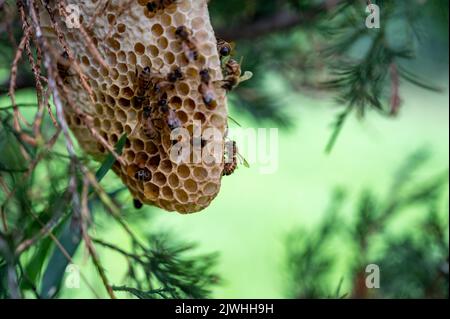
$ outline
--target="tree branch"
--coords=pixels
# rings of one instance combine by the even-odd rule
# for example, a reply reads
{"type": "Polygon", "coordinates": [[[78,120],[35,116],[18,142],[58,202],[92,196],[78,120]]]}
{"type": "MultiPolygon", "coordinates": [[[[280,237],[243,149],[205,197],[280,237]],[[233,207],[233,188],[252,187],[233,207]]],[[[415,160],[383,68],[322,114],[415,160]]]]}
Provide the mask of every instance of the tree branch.
{"type": "Polygon", "coordinates": [[[270,16],[265,17],[243,24],[230,28],[225,27],[220,29],[217,33],[220,37],[226,40],[239,40],[256,38],[271,33],[287,30],[300,25],[308,24],[317,18],[320,14],[328,11],[337,5],[341,1],[337,0],[330,1],[329,0],[307,11],[301,12],[290,9],[282,9],[270,16]]]}

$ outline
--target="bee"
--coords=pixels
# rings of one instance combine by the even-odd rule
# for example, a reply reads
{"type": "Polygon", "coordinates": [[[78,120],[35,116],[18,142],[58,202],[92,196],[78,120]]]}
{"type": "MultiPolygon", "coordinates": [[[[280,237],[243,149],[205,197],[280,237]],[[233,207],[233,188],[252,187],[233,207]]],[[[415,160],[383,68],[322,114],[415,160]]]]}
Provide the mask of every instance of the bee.
{"type": "Polygon", "coordinates": [[[234,173],[236,169],[238,164],[237,157],[237,146],[235,141],[228,141],[225,143],[226,151],[226,158],[223,169],[222,176],[229,176],[234,173]],[[227,152],[231,147],[231,149],[232,155],[227,152]]]}
{"type": "Polygon", "coordinates": [[[171,72],[165,76],[164,76],[160,74],[156,75],[154,73],[151,79],[151,85],[153,94],[157,97],[160,96],[169,90],[173,90],[175,88],[174,84],[178,81],[182,79],[184,76],[179,67],[178,67],[171,72]]]}
{"type": "Polygon", "coordinates": [[[230,91],[234,89],[242,82],[249,80],[253,75],[252,73],[248,71],[242,76],[241,65],[235,59],[230,59],[225,66],[224,74],[225,78],[222,82],[222,88],[228,91],[230,91]]]}
{"type": "Polygon", "coordinates": [[[168,126],[170,130],[174,130],[178,128],[182,125],[180,120],[176,114],[174,110],[169,107],[167,99],[167,94],[164,94],[162,98],[158,101],[158,105],[163,114],[164,114],[167,125],[168,126]]]}
{"type": "Polygon", "coordinates": [[[138,199],[134,198],[136,199],[133,199],[133,204],[136,209],[141,209],[143,207],[143,203],[138,199]]]}
{"type": "Polygon", "coordinates": [[[217,104],[216,99],[215,93],[214,92],[214,88],[212,84],[210,73],[208,69],[204,69],[200,71],[200,75],[201,83],[199,89],[199,91],[202,95],[205,105],[210,106],[214,106],[217,104]]]}
{"type": "Polygon", "coordinates": [[[183,79],[183,74],[180,68],[178,67],[168,74],[167,79],[169,82],[174,83],[178,81],[183,79]]]}
{"type": "Polygon", "coordinates": [[[146,67],[138,74],[137,79],[137,88],[136,95],[141,97],[146,95],[147,91],[149,88],[151,84],[152,78],[151,69],[148,67],[146,67]]]}
{"type": "Polygon", "coordinates": [[[197,47],[196,42],[193,38],[191,29],[190,31],[186,26],[181,26],[176,29],[175,34],[176,36],[182,43],[183,50],[185,55],[189,62],[190,61],[195,61],[198,59],[199,55],[197,47]]]}
{"type": "Polygon", "coordinates": [[[221,58],[229,56],[232,52],[232,48],[231,44],[230,44],[224,40],[219,38],[216,38],[217,42],[217,46],[218,52],[221,58]]]}
{"type": "Polygon", "coordinates": [[[146,5],[146,6],[149,11],[153,13],[159,10],[163,10],[172,5],[178,2],[176,1],[178,0],[157,0],[153,1],[149,1],[146,5]]]}
{"type": "Polygon", "coordinates": [[[135,172],[135,178],[139,181],[143,182],[147,182],[151,180],[151,172],[146,168],[142,168],[135,172]]]}
{"type": "Polygon", "coordinates": [[[143,110],[142,115],[143,131],[146,136],[150,139],[155,139],[158,137],[158,133],[153,123],[152,114],[152,108],[149,106],[145,106],[143,110]]]}
{"type": "Polygon", "coordinates": [[[63,81],[69,76],[70,76],[69,72],[70,66],[69,56],[67,52],[68,51],[64,51],[58,60],[57,65],[57,70],[60,77],[63,81]]]}
{"type": "Polygon", "coordinates": [[[238,153],[237,143],[234,141],[226,141],[225,144],[225,161],[222,176],[229,176],[234,173],[234,172],[237,168],[238,164],[238,159],[242,162],[245,167],[250,167],[249,163],[248,163],[242,155],[238,153]],[[230,152],[230,148],[231,150],[231,155],[230,152]]]}
{"type": "Polygon", "coordinates": [[[141,108],[143,104],[147,97],[146,97],[148,89],[149,89],[152,82],[152,76],[151,71],[149,67],[145,67],[141,72],[136,71],[137,77],[137,87],[135,95],[133,98],[133,103],[136,108],[141,108]]]}

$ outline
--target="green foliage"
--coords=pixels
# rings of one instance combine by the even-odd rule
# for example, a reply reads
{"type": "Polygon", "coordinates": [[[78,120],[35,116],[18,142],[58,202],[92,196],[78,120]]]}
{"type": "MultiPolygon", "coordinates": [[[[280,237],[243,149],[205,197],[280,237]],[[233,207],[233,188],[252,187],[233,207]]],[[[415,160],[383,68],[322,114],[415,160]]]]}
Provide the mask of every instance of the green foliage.
{"type": "Polygon", "coordinates": [[[427,180],[415,180],[414,175],[426,161],[428,157],[425,152],[421,151],[412,155],[397,172],[385,198],[379,198],[371,191],[366,190],[361,195],[352,220],[345,220],[342,213],[343,198],[340,193],[334,196],[328,213],[314,231],[296,230],[289,235],[287,243],[288,261],[288,269],[290,276],[290,296],[300,298],[341,298],[340,293],[333,293],[337,280],[330,275],[342,261],[343,256],[352,262],[346,264],[347,272],[342,274],[348,295],[354,298],[448,298],[449,279],[448,274],[448,211],[443,214],[439,211],[443,191],[448,185],[448,173],[441,173],[427,180]],[[381,289],[368,289],[365,285],[365,267],[370,264],[379,265],[381,272],[381,289]],[[395,227],[395,220],[407,216],[411,208],[421,208],[421,218],[399,233],[395,227]],[[341,246],[346,246],[351,252],[350,257],[332,247],[341,239],[341,246]]]}
{"type": "MultiPolygon", "coordinates": [[[[255,74],[255,78],[236,90],[233,101],[239,111],[245,110],[258,120],[265,121],[269,120],[282,127],[288,127],[294,124],[290,120],[286,101],[267,86],[272,77],[282,76],[295,93],[306,94],[332,92],[338,105],[343,108],[332,126],[332,133],[325,151],[331,151],[349,116],[354,113],[363,118],[369,111],[375,111],[383,116],[397,116],[401,105],[401,82],[408,82],[418,87],[438,92],[441,88],[414,73],[414,62],[419,52],[430,50],[426,45],[431,32],[448,33],[448,1],[419,2],[386,0],[371,2],[380,6],[381,14],[381,29],[368,29],[365,25],[367,15],[365,1],[320,1],[298,0],[279,1],[271,0],[262,5],[257,1],[212,1],[211,6],[213,19],[219,34],[230,40],[236,40],[238,53],[246,57],[243,67],[255,74]]],[[[440,44],[439,49],[448,52],[448,42],[440,44]]],[[[426,64],[432,61],[432,52],[428,51],[426,64]]],[[[446,41],[444,35],[439,41],[446,41]]]]}
{"type": "MultiPolygon", "coordinates": [[[[81,171],[86,159],[80,158],[72,159],[68,156],[42,146],[31,147],[26,144],[19,144],[20,139],[15,135],[12,126],[12,115],[9,108],[2,108],[2,125],[0,129],[0,146],[3,152],[0,158],[0,181],[5,192],[0,192],[1,216],[3,221],[0,227],[0,298],[34,297],[39,298],[58,298],[67,266],[71,263],[81,243],[92,248],[90,235],[86,232],[90,225],[94,223],[93,215],[108,212],[118,224],[126,230],[133,244],[133,252],[124,254],[131,267],[123,281],[137,288],[112,285],[118,291],[126,290],[141,298],[150,296],[162,298],[205,298],[209,296],[211,287],[219,283],[219,277],[212,271],[218,256],[214,254],[193,256],[191,251],[196,246],[191,244],[179,244],[165,233],[148,236],[148,247],[140,242],[124,221],[123,215],[127,215],[129,208],[120,203],[123,188],[103,193],[93,186],[84,191],[86,176],[81,171]],[[75,180],[71,180],[71,175],[67,175],[74,163],[76,169],[75,180]],[[29,169],[30,162],[37,162],[35,169],[29,169]],[[22,154],[24,150],[31,159],[25,160],[22,154]],[[121,205],[121,216],[117,212],[116,205],[121,205]],[[87,207],[83,208],[82,203],[86,199],[87,207]]],[[[98,183],[105,177],[116,161],[110,153],[93,176],[98,183]]],[[[127,137],[123,135],[115,147],[116,153],[121,154],[127,137]]],[[[99,237],[93,242],[97,245],[110,247],[122,252],[121,248],[103,242],[99,237]]],[[[93,263],[100,269],[104,268],[98,259],[93,256],[93,263]]],[[[46,120],[47,131],[50,135],[55,128],[46,120]]],[[[96,257],[95,250],[88,250],[96,257]]]]}
{"type": "Polygon", "coordinates": [[[217,259],[217,254],[213,254],[190,256],[190,252],[195,249],[195,245],[188,243],[182,243],[175,241],[169,233],[153,234],[148,237],[148,247],[142,245],[135,241],[130,252],[124,250],[112,244],[96,239],[94,241],[101,246],[108,248],[121,255],[127,260],[128,267],[127,276],[127,283],[131,286],[113,287],[114,291],[125,291],[141,299],[165,298],[207,298],[210,294],[210,287],[219,283],[219,279],[218,275],[214,273],[213,268],[217,259]]]}

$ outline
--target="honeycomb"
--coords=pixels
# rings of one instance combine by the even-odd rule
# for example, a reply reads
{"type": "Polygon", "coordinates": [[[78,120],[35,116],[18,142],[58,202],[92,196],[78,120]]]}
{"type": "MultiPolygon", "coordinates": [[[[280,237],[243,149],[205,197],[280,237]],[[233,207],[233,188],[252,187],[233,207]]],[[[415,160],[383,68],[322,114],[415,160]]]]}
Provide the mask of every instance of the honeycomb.
{"type": "MultiPolygon", "coordinates": [[[[106,2],[91,0],[67,0],[67,4],[77,5],[80,10],[82,25],[104,62],[100,61],[86,43],[85,35],[77,28],[68,28],[56,7],[52,13],[56,22],[64,35],[69,48],[86,77],[93,94],[89,94],[76,74],[73,65],[69,66],[68,74],[64,80],[66,95],[62,94],[67,122],[82,148],[96,160],[102,161],[108,152],[69,105],[69,101],[92,118],[94,129],[113,147],[124,133],[128,137],[122,153],[123,163],[116,161],[113,168],[134,197],[145,204],[154,205],[168,211],[176,211],[180,213],[193,213],[206,208],[217,195],[220,189],[224,161],[209,163],[177,163],[172,161],[169,155],[173,142],[170,137],[170,129],[162,125],[156,137],[146,133],[142,123],[145,110],[136,98],[140,74],[147,68],[153,73],[165,77],[178,69],[184,76],[163,92],[170,110],[175,114],[182,127],[193,133],[195,120],[202,124],[202,130],[214,126],[224,137],[227,127],[227,107],[226,92],[221,88],[213,87],[217,103],[206,103],[201,93],[201,71],[208,68],[212,82],[223,80],[220,57],[214,32],[210,22],[207,0],[179,0],[165,8],[149,11],[148,1],[140,0],[132,1],[118,0],[106,2]],[[182,40],[177,35],[177,30],[182,25],[191,31],[198,53],[197,60],[190,59],[182,40]]],[[[41,18],[45,35],[60,52],[64,50],[59,43],[58,37],[51,25],[50,15],[45,10],[41,10],[41,18]]],[[[149,94],[146,102],[156,106],[161,99],[161,95],[149,94]]],[[[224,139],[210,143],[219,143],[223,150],[224,139]]]]}

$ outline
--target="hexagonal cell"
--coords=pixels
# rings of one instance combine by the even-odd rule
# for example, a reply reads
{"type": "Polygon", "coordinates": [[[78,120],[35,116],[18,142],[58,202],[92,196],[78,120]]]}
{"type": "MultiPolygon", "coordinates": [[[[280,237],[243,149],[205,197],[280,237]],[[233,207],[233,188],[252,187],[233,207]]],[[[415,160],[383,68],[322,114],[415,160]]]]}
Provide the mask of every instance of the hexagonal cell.
{"type": "Polygon", "coordinates": [[[177,170],[178,176],[180,176],[182,178],[188,178],[190,175],[190,170],[188,166],[183,164],[183,165],[178,166],[177,170]]]}
{"type": "Polygon", "coordinates": [[[178,189],[176,190],[174,195],[175,199],[182,203],[186,203],[189,199],[189,197],[187,193],[183,190],[182,189],[178,189]]]}
{"type": "Polygon", "coordinates": [[[196,182],[192,179],[189,179],[184,182],[184,187],[187,192],[192,193],[196,193],[198,189],[198,186],[196,182]]]}
{"type": "Polygon", "coordinates": [[[178,187],[180,183],[178,176],[174,173],[173,173],[169,175],[168,182],[171,187],[174,188],[178,187]]]}
{"type": "Polygon", "coordinates": [[[159,196],[160,188],[156,185],[152,183],[148,183],[144,185],[144,195],[151,200],[156,200],[159,196]]]}
{"type": "Polygon", "coordinates": [[[152,182],[155,184],[161,187],[165,185],[167,181],[167,180],[166,176],[162,173],[160,172],[156,172],[154,175],[153,173],[152,182]]]}
{"type": "Polygon", "coordinates": [[[195,167],[193,171],[193,175],[196,180],[198,181],[202,181],[206,180],[208,176],[208,172],[205,168],[201,167],[195,167]]]}

